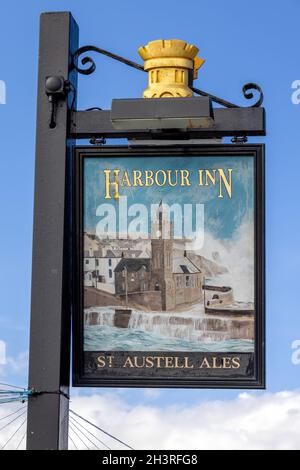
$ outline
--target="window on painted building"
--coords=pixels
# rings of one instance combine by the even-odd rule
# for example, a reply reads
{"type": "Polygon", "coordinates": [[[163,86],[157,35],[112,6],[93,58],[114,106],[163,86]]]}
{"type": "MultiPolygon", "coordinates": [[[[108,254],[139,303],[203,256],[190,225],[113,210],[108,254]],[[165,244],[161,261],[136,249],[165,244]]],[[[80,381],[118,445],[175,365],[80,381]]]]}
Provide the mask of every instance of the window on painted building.
{"type": "Polygon", "coordinates": [[[100,260],[96,259],[96,266],[99,266],[99,261],[100,260]]]}
{"type": "Polygon", "coordinates": [[[112,266],[112,261],[113,260],[109,259],[109,266],[112,266]]]}
{"type": "Polygon", "coordinates": [[[109,269],[109,278],[112,278],[112,271],[113,270],[109,269]]]}
{"type": "Polygon", "coordinates": [[[190,287],[190,276],[186,276],[186,287],[190,287]]]}
{"type": "Polygon", "coordinates": [[[156,264],[157,268],[160,268],[161,267],[160,262],[160,253],[157,253],[156,258],[156,264]]]}
{"type": "Polygon", "coordinates": [[[89,264],[89,260],[86,260],[85,263],[86,264],[88,265],[89,264]]]}

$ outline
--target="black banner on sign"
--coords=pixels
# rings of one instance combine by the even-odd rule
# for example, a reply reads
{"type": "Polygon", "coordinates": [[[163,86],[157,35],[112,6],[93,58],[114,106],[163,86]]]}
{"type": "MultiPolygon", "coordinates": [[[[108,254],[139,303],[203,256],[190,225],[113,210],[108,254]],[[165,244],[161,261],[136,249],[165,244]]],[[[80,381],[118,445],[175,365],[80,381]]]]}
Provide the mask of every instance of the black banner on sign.
{"type": "Polygon", "coordinates": [[[74,263],[76,268],[74,307],[74,356],[73,385],[78,386],[188,387],[264,388],[264,280],[263,145],[219,145],[195,146],[150,147],[109,147],[99,148],[77,148],[75,155],[75,212],[76,250],[74,263]]]}

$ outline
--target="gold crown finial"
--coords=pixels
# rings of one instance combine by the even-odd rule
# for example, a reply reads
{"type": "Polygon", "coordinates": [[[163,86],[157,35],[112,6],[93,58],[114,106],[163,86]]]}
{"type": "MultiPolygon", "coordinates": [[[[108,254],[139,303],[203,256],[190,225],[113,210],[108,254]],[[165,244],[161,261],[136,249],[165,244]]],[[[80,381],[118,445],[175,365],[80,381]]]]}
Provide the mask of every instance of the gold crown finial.
{"type": "Polygon", "coordinates": [[[181,40],[174,39],[170,40],[157,40],[149,42],[146,46],[140,47],[138,51],[144,62],[144,69],[148,72],[149,80],[148,88],[143,93],[144,98],[183,97],[189,97],[193,95],[192,91],[189,87],[190,82],[189,78],[191,73],[193,78],[197,78],[197,71],[203,65],[204,60],[196,56],[200,49],[195,46],[181,40]]]}

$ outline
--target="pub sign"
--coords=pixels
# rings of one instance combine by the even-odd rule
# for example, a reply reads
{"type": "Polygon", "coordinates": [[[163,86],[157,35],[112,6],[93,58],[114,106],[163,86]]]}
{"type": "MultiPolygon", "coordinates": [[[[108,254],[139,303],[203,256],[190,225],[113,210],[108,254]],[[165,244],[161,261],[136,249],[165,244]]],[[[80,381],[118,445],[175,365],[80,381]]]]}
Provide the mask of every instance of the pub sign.
{"type": "Polygon", "coordinates": [[[263,169],[264,145],[175,145],[166,147],[78,147],[75,152],[75,214],[76,251],[75,258],[76,274],[73,349],[73,386],[263,388],[264,384],[264,256],[263,169]]]}

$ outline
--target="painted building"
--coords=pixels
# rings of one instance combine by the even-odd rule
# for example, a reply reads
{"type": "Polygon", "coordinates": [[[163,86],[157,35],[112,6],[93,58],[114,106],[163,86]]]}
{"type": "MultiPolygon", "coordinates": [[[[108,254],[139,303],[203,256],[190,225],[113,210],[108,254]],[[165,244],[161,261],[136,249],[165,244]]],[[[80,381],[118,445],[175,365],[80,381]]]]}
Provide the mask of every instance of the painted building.
{"type": "Polygon", "coordinates": [[[157,220],[152,228],[151,253],[151,258],[127,259],[122,259],[117,266],[115,270],[116,294],[120,295],[129,294],[143,293],[147,291],[161,291],[161,306],[162,310],[170,310],[180,305],[192,303],[202,299],[202,295],[203,275],[200,268],[188,257],[185,250],[178,254],[178,250],[174,251],[174,244],[172,223],[168,220],[168,215],[164,213],[163,204],[160,205],[157,220]]]}

